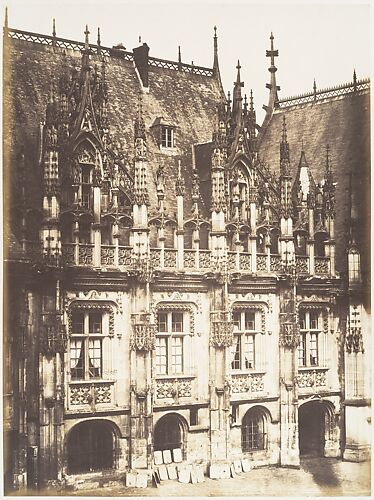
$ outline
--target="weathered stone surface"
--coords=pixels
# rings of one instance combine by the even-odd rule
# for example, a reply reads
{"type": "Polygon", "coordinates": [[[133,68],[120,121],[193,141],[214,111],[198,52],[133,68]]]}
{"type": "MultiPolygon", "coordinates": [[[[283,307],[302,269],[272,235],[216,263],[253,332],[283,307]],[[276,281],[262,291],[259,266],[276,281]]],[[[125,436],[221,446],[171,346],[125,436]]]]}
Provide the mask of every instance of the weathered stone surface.
{"type": "Polygon", "coordinates": [[[248,459],[242,459],[241,462],[243,471],[245,472],[249,472],[251,469],[251,467],[248,459]]]}
{"type": "Polygon", "coordinates": [[[167,468],[168,477],[170,480],[174,480],[178,478],[177,471],[177,469],[175,465],[168,465],[167,468]]]}
{"type": "Polygon", "coordinates": [[[236,473],[238,474],[242,472],[242,465],[240,460],[236,460],[233,462],[234,468],[236,473]]]}
{"type": "Polygon", "coordinates": [[[178,448],[172,450],[173,457],[173,461],[176,463],[178,463],[182,462],[182,450],[178,448]]]}
{"type": "Polygon", "coordinates": [[[139,488],[145,488],[147,487],[148,479],[148,474],[144,473],[138,473],[136,477],[136,487],[139,488]]]}
{"type": "Polygon", "coordinates": [[[159,475],[161,480],[167,480],[168,478],[168,474],[167,469],[165,465],[160,465],[158,468],[159,475]]]}
{"type": "Polygon", "coordinates": [[[163,458],[162,451],[155,451],[154,454],[154,461],[155,465],[159,465],[163,463],[163,458]]]}
{"type": "Polygon", "coordinates": [[[163,456],[163,460],[164,464],[170,464],[172,461],[171,451],[169,450],[165,450],[162,452],[163,456]]]}
{"type": "Polygon", "coordinates": [[[135,487],[136,485],[137,474],[133,472],[127,472],[126,475],[126,487],[135,487]]]}
{"type": "Polygon", "coordinates": [[[180,470],[178,474],[178,481],[182,483],[188,483],[190,482],[191,472],[189,469],[185,468],[184,468],[180,470]]]}

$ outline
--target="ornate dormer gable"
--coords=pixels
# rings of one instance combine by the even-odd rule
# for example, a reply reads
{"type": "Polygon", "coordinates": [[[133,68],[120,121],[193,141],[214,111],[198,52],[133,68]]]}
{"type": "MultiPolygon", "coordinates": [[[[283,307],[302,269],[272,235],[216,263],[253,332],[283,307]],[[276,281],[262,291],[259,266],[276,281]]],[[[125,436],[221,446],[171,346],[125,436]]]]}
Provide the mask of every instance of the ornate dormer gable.
{"type": "Polygon", "coordinates": [[[334,178],[332,170],[329,152],[329,147],[327,144],[326,151],[326,160],[325,173],[323,181],[323,215],[325,219],[329,218],[335,218],[335,189],[336,183],[334,182],[334,178]]]}
{"type": "Polygon", "coordinates": [[[294,214],[297,221],[298,219],[297,225],[301,229],[308,229],[303,225],[307,224],[307,208],[313,208],[315,204],[316,186],[303,149],[302,149],[297,172],[292,188],[292,198],[294,209],[294,214]]]}
{"type": "Polygon", "coordinates": [[[287,139],[287,133],[285,116],[283,115],[282,135],[282,139],[280,143],[280,176],[279,180],[280,184],[280,195],[281,215],[289,219],[292,215],[291,179],[290,166],[289,145],[287,139]]]}

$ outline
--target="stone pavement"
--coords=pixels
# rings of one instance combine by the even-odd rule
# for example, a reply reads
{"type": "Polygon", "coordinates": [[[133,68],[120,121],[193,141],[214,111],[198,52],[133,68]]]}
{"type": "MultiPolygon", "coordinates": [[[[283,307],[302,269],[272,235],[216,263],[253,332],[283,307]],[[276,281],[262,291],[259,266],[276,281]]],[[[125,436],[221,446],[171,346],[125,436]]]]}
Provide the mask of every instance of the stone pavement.
{"type": "MultiPolygon", "coordinates": [[[[65,496],[107,496],[111,497],[130,496],[172,496],[176,497],[185,496],[226,496],[230,497],[241,496],[292,496],[297,497],[310,496],[314,497],[323,496],[370,496],[371,489],[370,482],[371,467],[369,462],[359,463],[344,462],[340,460],[329,458],[303,458],[300,469],[288,469],[276,467],[265,467],[252,470],[233,479],[212,480],[207,478],[204,483],[194,484],[182,484],[176,481],[163,481],[158,488],[149,486],[147,489],[127,488],[123,486],[118,486],[70,492],[65,492],[65,496]]],[[[57,495],[62,495],[60,491],[57,495]]]]}

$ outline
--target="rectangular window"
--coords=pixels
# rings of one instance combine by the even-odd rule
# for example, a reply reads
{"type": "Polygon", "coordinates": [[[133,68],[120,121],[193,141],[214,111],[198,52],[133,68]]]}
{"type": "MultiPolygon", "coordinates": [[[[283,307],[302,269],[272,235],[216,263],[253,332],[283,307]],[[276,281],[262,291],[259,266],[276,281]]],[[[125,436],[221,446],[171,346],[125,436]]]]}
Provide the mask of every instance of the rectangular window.
{"type": "Polygon", "coordinates": [[[167,338],[163,337],[157,337],[156,340],[156,374],[160,375],[164,375],[167,374],[168,365],[167,364],[168,355],[167,350],[167,338]]]}
{"type": "Polygon", "coordinates": [[[186,323],[184,313],[180,311],[172,311],[168,312],[158,312],[158,334],[156,337],[156,375],[162,375],[183,374],[185,369],[185,345],[186,323]]]}
{"type": "Polygon", "coordinates": [[[174,131],[172,127],[168,127],[164,126],[162,127],[161,136],[161,144],[163,147],[172,148],[174,147],[174,131]]]}
{"type": "Polygon", "coordinates": [[[72,380],[84,380],[102,377],[102,338],[97,338],[97,336],[102,336],[102,314],[94,312],[81,312],[76,311],[72,313],[72,328],[70,344],[70,374],[72,380]]]}
{"type": "Polygon", "coordinates": [[[309,366],[318,366],[319,362],[319,356],[318,347],[320,330],[321,320],[321,312],[318,310],[302,310],[299,314],[300,336],[300,342],[298,348],[298,365],[302,367],[309,366]]]}
{"type": "Polygon", "coordinates": [[[232,318],[234,329],[234,342],[232,348],[232,357],[231,366],[232,370],[247,370],[255,368],[255,348],[256,326],[256,311],[244,311],[234,311],[232,318]]]}

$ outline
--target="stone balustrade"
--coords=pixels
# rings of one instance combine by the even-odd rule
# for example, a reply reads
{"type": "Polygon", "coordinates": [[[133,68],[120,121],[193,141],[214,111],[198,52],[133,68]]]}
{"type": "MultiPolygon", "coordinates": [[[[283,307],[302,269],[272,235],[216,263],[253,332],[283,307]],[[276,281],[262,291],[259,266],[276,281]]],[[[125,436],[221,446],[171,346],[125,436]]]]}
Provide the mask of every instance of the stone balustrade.
{"type": "Polygon", "coordinates": [[[309,388],[314,390],[317,388],[326,388],[327,382],[327,376],[328,368],[320,367],[315,367],[311,368],[298,368],[298,374],[296,378],[296,382],[300,390],[301,389],[307,389],[309,388]]]}
{"type": "Polygon", "coordinates": [[[80,411],[84,410],[88,411],[104,409],[115,405],[114,389],[115,381],[110,381],[96,380],[94,381],[84,381],[70,382],[68,385],[68,409],[74,411],[80,411]]]}

